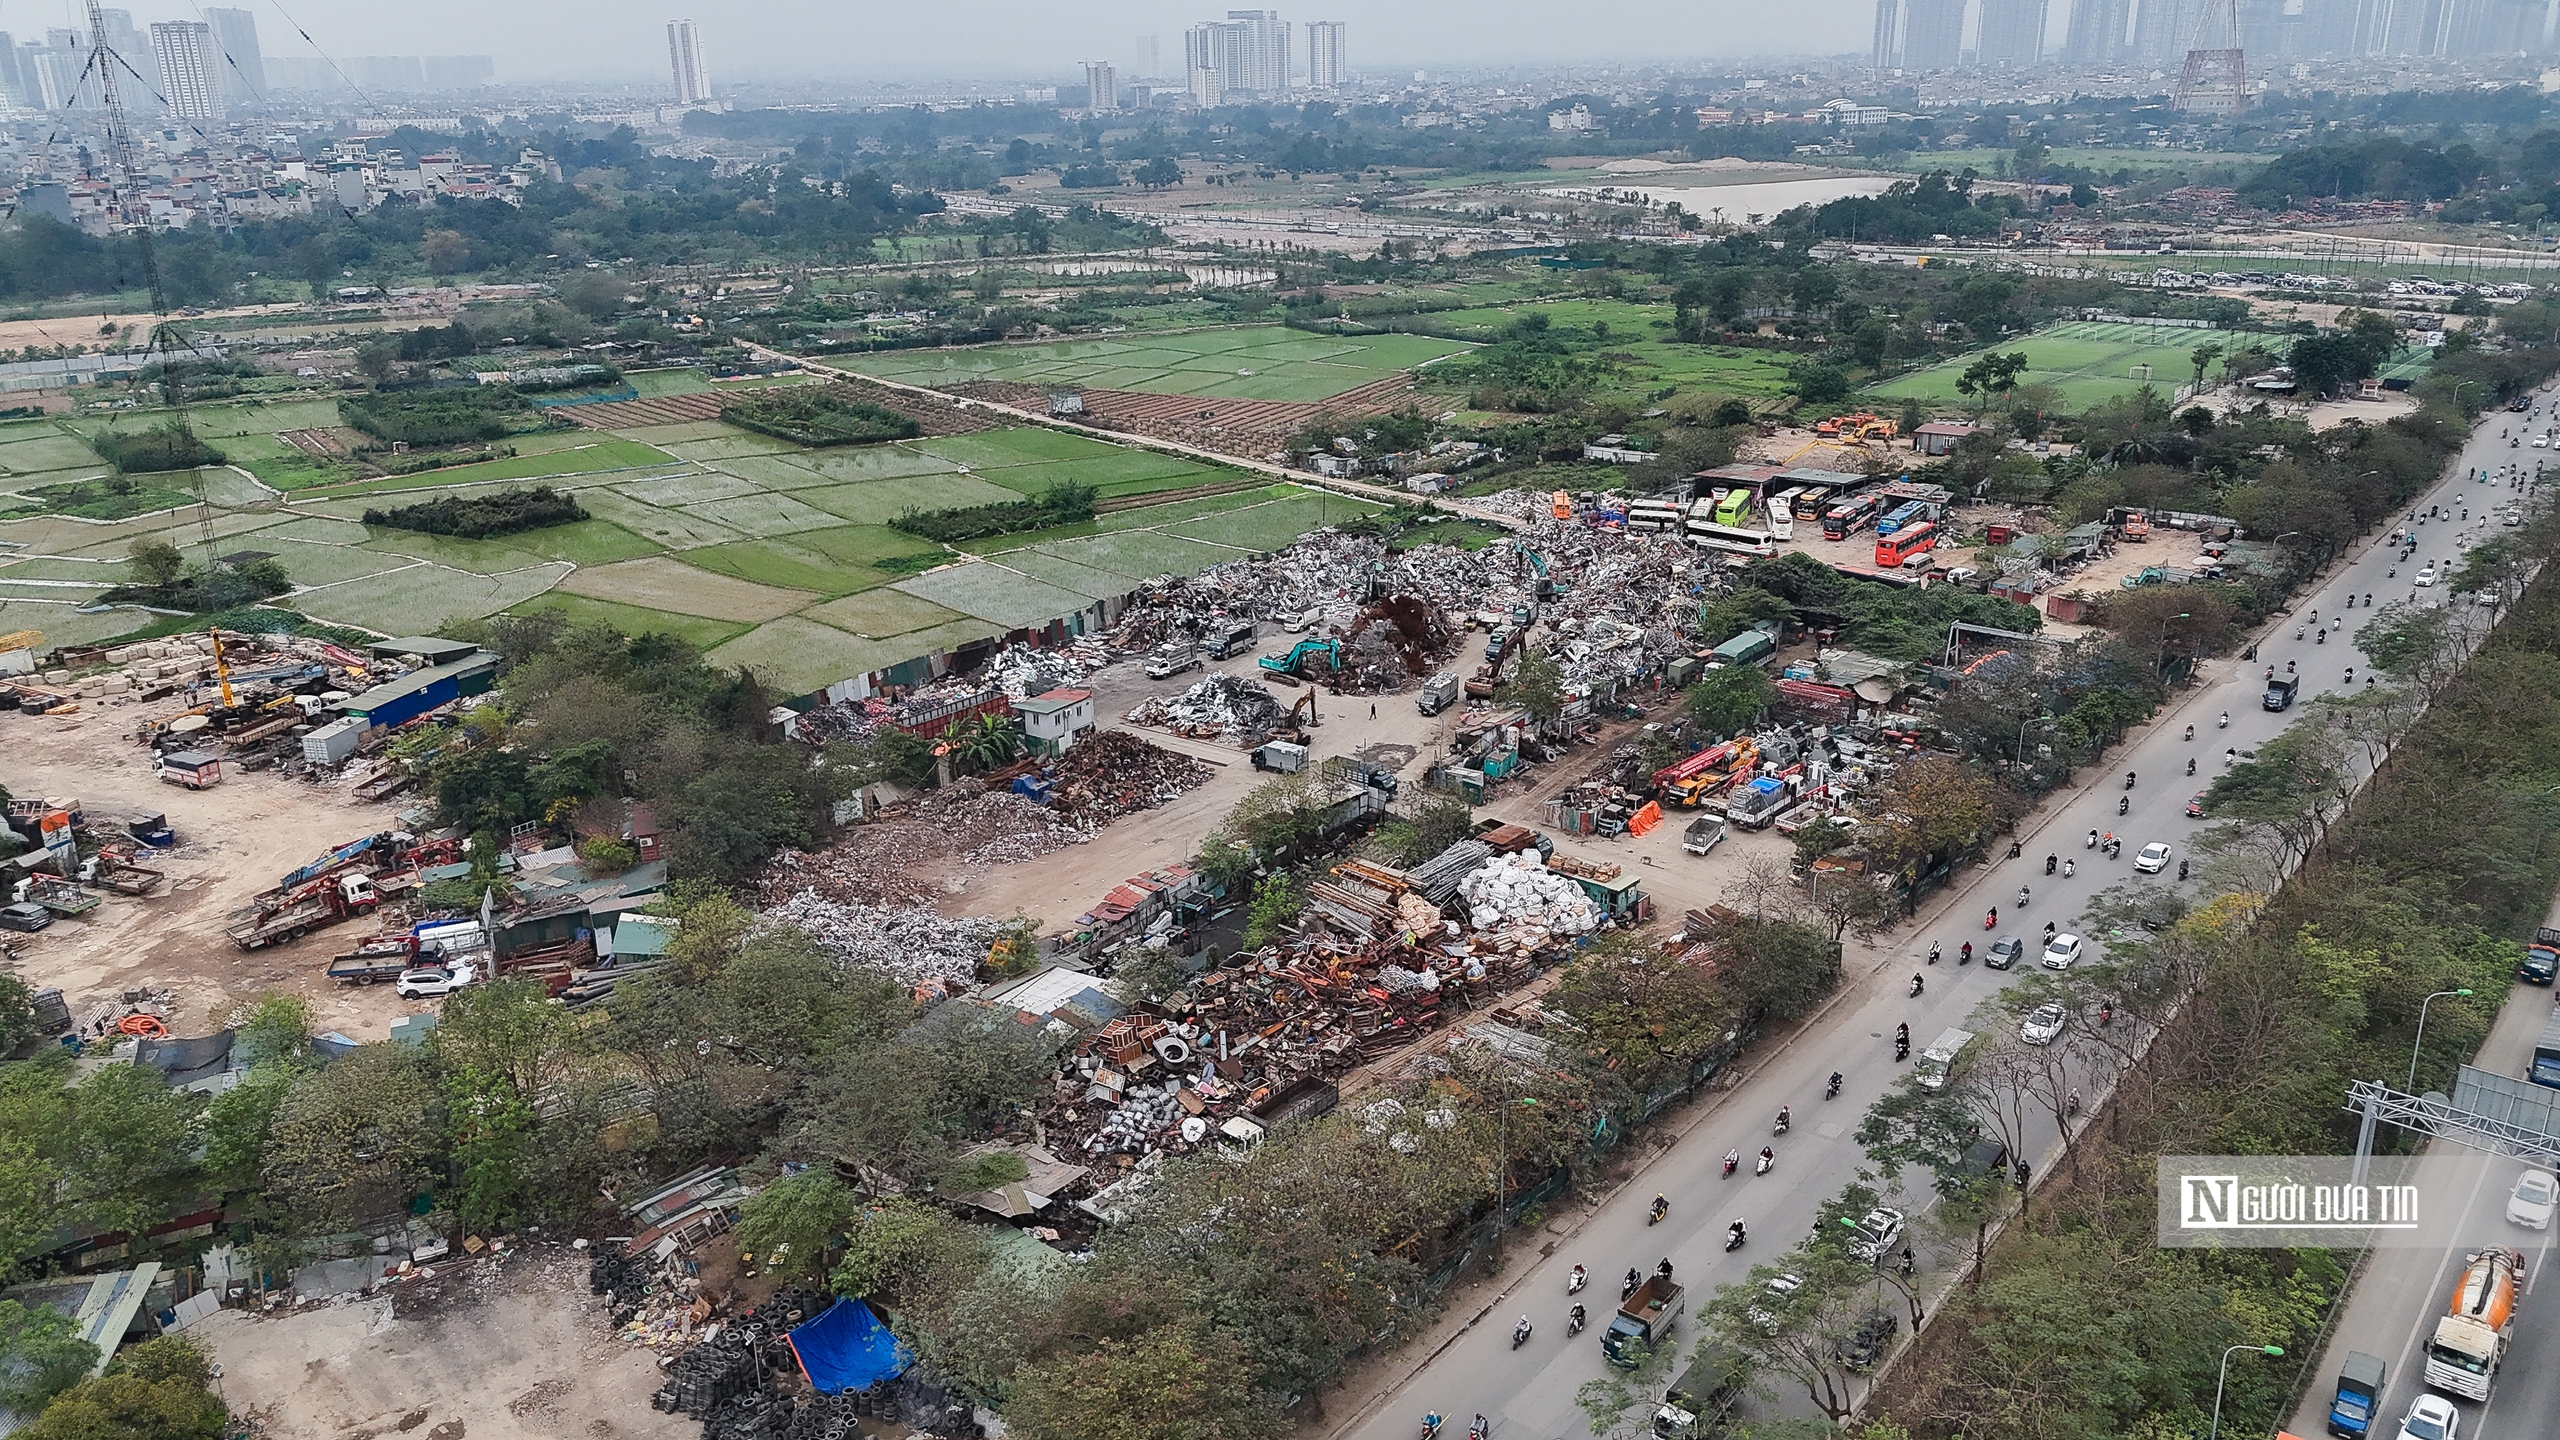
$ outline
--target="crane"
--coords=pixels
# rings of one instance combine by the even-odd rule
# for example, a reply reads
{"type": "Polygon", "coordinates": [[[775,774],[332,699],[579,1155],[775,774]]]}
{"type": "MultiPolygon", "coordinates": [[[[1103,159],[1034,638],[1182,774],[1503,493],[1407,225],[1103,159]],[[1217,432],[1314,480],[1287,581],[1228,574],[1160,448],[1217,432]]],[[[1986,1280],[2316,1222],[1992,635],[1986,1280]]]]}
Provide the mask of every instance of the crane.
{"type": "MultiPolygon", "coordinates": [[[[99,0],[86,0],[91,42],[89,66],[96,70],[113,175],[110,193],[118,227],[128,229],[134,238],[153,313],[161,319],[153,328],[149,349],[161,355],[163,394],[173,416],[172,422],[193,452],[195,437],[186,411],[178,368],[179,340],[156,261],[148,205],[143,196],[143,171],[119,95],[115,69],[127,63],[108,43],[108,32],[99,0]]],[[[198,507],[199,536],[209,562],[215,536],[201,467],[190,466],[192,489],[198,507]]]]}

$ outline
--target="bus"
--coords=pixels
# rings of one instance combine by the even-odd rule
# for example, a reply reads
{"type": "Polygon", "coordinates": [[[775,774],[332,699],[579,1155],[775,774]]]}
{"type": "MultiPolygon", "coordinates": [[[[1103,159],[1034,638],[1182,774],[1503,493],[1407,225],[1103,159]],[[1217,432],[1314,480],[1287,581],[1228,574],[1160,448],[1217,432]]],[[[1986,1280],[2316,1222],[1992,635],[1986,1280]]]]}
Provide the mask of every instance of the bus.
{"type": "Polygon", "coordinates": [[[1828,487],[1806,486],[1788,491],[1794,498],[1794,515],[1797,520],[1818,521],[1828,508],[1831,492],[1828,487]]]}
{"type": "Polygon", "coordinates": [[[1713,516],[1714,523],[1731,527],[1745,526],[1748,522],[1752,496],[1750,491],[1740,486],[1721,493],[1717,498],[1713,516]]]}
{"type": "Polygon", "coordinates": [[[1686,520],[1687,508],[1678,502],[1658,499],[1645,499],[1632,502],[1626,510],[1626,524],[1629,531],[1641,533],[1677,532],[1686,520]]]}
{"type": "Polygon", "coordinates": [[[1934,523],[1922,522],[1900,530],[1889,536],[1879,535],[1875,546],[1874,563],[1878,569],[1897,569],[1914,556],[1933,551],[1937,545],[1938,533],[1934,523]]]}
{"type": "Polygon", "coordinates": [[[1841,540],[1870,525],[1878,515],[1880,503],[1873,495],[1847,500],[1824,514],[1822,518],[1822,533],[1827,540],[1841,540]]]}
{"type": "Polygon", "coordinates": [[[1904,526],[1923,518],[1923,507],[1920,501],[1914,500],[1898,505],[1877,521],[1874,532],[1880,537],[1891,535],[1904,526]]]}
{"type": "Polygon", "coordinates": [[[1766,508],[1768,525],[1773,538],[1782,542],[1791,541],[1794,520],[1798,518],[1797,503],[1803,492],[1800,487],[1779,492],[1768,500],[1766,508]]]}
{"type": "Polygon", "coordinates": [[[1685,536],[1688,543],[1702,548],[1758,557],[1773,556],[1779,552],[1774,536],[1768,531],[1723,525],[1692,516],[1686,527],[1685,536]]]}

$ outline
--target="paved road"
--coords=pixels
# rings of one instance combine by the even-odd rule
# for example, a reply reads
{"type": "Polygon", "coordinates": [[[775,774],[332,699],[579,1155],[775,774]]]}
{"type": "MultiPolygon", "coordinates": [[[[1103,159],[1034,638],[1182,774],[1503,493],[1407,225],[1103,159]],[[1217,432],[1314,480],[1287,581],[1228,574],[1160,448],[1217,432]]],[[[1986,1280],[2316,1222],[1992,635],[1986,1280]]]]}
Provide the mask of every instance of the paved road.
{"type": "MultiPolygon", "coordinates": [[[[1590,1268],[1595,1320],[1613,1310],[1617,1276],[1668,1257],[1696,1302],[1716,1284],[1734,1281],[1805,1233],[1819,1204],[1853,1179],[1864,1158],[1850,1136],[1862,1111],[1907,1070],[1891,1058],[1895,1024],[1909,1023],[1916,1047],[1960,1021],[2016,976],[1952,963],[1960,942],[1987,940],[1981,921],[1987,906],[2002,907],[2002,932],[2037,940],[2048,917],[2067,927],[2099,889],[2129,878],[2135,851],[2155,839],[2183,848],[2198,824],[2183,815],[2187,799],[2211,780],[2225,747],[2253,748],[2299,717],[2261,709],[2265,663],[2298,665],[2305,697],[2341,687],[2344,668],[2364,662],[2343,636],[2295,642],[2290,619],[2270,628],[2258,662],[2211,665],[2198,689],[2106,762],[2091,790],[2050,809],[2025,858],[1976,871],[1939,913],[1867,968],[1826,1020],[1782,1053],[1768,1057],[1706,1117],[1544,1258],[1531,1258],[1481,1321],[1446,1343],[1418,1346],[1419,1370],[1403,1371],[1384,1391],[1350,1397],[1335,1440],[1411,1440],[1427,1409],[1452,1417],[1454,1434],[1478,1411],[1491,1417],[1498,1440],[1588,1440],[1587,1422],[1573,1402],[1578,1386],[1605,1373],[1596,1328],[1565,1339],[1566,1275],[1575,1262],[1590,1268]],[[2122,860],[2081,863],[2074,879],[2045,878],[2040,860],[2048,850],[2091,861],[2080,840],[2092,828],[2128,837],[2122,860]],[[1774,1143],[1780,1160],[1771,1176],[1720,1178],[1720,1156],[1731,1146],[1748,1155],[1774,1143]],[[1949,958],[1929,971],[1925,996],[1906,999],[1907,980],[1934,939],[1949,958]],[[1739,1255],[1722,1252],[1723,1229],[1733,1218],[1744,1219],[1752,1240],[1739,1255]],[[1645,1212],[1657,1190],[1672,1198],[1671,1219],[1648,1228],[1645,1212]],[[1771,1142],[1770,1123],[1781,1104],[1793,1107],[1794,1133],[1771,1142]],[[1531,1342],[1514,1352],[1509,1332],[1524,1312],[1537,1327],[1531,1342]],[[1835,1067],[1846,1074],[1842,1098],[1825,1103],[1821,1087],[1835,1067]],[[2116,814],[2125,771],[2138,773],[2127,818],[2116,814]],[[2034,891],[2023,915],[2013,907],[2021,883],[2034,891]],[[2196,779],[2182,776],[2189,757],[2199,761],[2196,779]],[[2193,744],[2181,738],[2186,723],[2199,727],[2193,744]]],[[[2414,587],[2414,570],[2378,539],[2365,543],[2298,604],[2300,616],[2344,617],[2347,595],[2392,599],[2443,594],[2414,587]]],[[[2505,484],[2470,481],[2470,472],[2546,453],[2509,450],[2497,431],[2523,418],[2492,414],[2445,478],[2417,501],[2417,509],[2511,496],[2505,484]]],[[[2453,558],[2455,528],[2433,521],[2419,528],[2418,564],[2453,558]]],[[[2049,1127],[2026,1147],[2041,1160],[2059,1148],[2049,1127]]],[[[1679,1331],[1684,1346],[1699,1328],[1691,1319],[1679,1331]]]]}

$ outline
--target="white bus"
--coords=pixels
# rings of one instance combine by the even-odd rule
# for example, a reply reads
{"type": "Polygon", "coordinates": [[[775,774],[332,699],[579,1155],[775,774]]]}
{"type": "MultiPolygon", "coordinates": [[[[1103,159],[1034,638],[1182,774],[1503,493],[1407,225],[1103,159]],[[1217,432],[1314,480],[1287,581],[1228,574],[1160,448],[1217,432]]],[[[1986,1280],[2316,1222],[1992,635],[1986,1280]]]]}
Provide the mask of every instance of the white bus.
{"type": "Polygon", "coordinates": [[[1771,497],[1766,505],[1770,534],[1777,542],[1791,542],[1797,500],[1803,493],[1803,486],[1781,491],[1771,497]]]}
{"type": "Polygon", "coordinates": [[[1694,505],[1684,528],[1684,537],[1687,543],[1703,548],[1759,557],[1775,555],[1779,549],[1770,531],[1719,524],[1712,519],[1713,501],[1701,500],[1694,505]]]}

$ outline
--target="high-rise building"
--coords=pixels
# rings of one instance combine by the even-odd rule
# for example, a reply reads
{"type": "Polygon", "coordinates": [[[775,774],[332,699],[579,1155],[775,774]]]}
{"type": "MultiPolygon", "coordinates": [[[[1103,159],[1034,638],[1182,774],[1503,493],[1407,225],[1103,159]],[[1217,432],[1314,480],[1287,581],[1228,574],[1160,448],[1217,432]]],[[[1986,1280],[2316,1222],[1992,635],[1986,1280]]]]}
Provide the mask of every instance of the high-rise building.
{"type": "Polygon", "coordinates": [[[706,104],[713,98],[699,32],[694,21],[686,19],[667,23],[667,32],[675,97],[678,104],[691,105],[706,104]]]}
{"type": "Polygon", "coordinates": [[[211,32],[222,66],[222,84],[225,94],[239,99],[264,100],[267,87],[253,12],[246,9],[210,8],[202,12],[211,32]]]}
{"type": "Polygon", "coordinates": [[[1316,21],[1307,26],[1309,44],[1308,83],[1311,88],[1326,90],[1338,88],[1348,78],[1345,22],[1338,21],[1316,21]]]}
{"type": "Polygon", "coordinates": [[[494,78],[494,60],[488,56],[421,56],[422,81],[425,89],[433,93],[468,89],[487,84],[494,78]]]}
{"type": "Polygon", "coordinates": [[[1155,33],[1136,36],[1133,42],[1130,67],[1136,77],[1144,79],[1160,78],[1164,73],[1161,64],[1161,50],[1159,38],[1155,33]]]}
{"type": "Polygon", "coordinates": [[[2017,68],[2035,65],[2041,59],[2045,37],[2046,0],[1980,0],[1976,57],[1980,66],[2017,68]]]}
{"type": "Polygon", "coordinates": [[[1273,10],[1230,10],[1226,19],[1192,26],[1185,36],[1187,80],[1195,103],[1210,108],[1238,99],[1275,99],[1286,92],[1291,60],[1290,26],[1273,10]]]}
{"type": "Polygon", "coordinates": [[[1107,61],[1085,61],[1084,66],[1087,79],[1087,110],[1097,113],[1109,113],[1118,109],[1118,89],[1114,65],[1107,61]]]}
{"type": "Polygon", "coordinates": [[[154,22],[150,28],[150,42],[160,75],[160,91],[170,116],[185,121],[206,122],[220,119],[223,113],[223,90],[220,78],[220,60],[209,24],[199,21],[154,22]]]}
{"type": "Polygon", "coordinates": [[[2133,14],[2132,0],[2072,0],[2067,21],[2067,36],[2060,49],[2064,62],[2073,65],[2107,65],[2122,59],[2126,55],[2127,37],[2133,14]]]}
{"type": "Polygon", "coordinates": [[[1957,66],[1961,56],[1966,0],[1905,0],[1900,68],[1919,71],[1951,70],[1957,66]]]}
{"type": "Polygon", "coordinates": [[[2135,12],[2133,26],[2132,58],[2176,70],[2182,66],[2187,52],[2193,47],[2204,12],[2203,0],[2142,0],[2135,12]]]}

